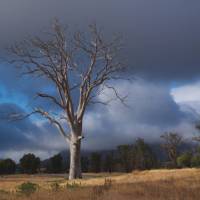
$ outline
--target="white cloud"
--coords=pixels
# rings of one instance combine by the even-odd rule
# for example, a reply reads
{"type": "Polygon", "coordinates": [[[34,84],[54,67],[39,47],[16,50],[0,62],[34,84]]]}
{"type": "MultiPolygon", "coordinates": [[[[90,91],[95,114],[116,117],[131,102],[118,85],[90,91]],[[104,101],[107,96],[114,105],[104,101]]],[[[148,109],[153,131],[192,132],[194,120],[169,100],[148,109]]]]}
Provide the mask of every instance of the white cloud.
{"type": "Polygon", "coordinates": [[[179,87],[173,88],[171,91],[171,93],[174,99],[177,103],[186,102],[190,102],[199,101],[200,103],[200,82],[196,82],[196,83],[187,84],[179,87]]]}
{"type": "Polygon", "coordinates": [[[187,107],[191,109],[191,111],[195,112],[199,114],[200,114],[200,81],[197,82],[188,84],[178,87],[174,88],[171,90],[171,94],[175,101],[177,103],[181,106],[187,107]]]}
{"type": "MultiPolygon", "coordinates": [[[[119,82],[116,86],[118,89],[120,94],[124,95],[128,94],[127,104],[131,107],[128,108],[124,106],[118,101],[114,101],[107,107],[100,105],[98,105],[88,110],[84,118],[84,128],[83,130],[85,137],[83,141],[83,149],[87,150],[108,149],[113,148],[120,144],[127,143],[133,143],[137,137],[141,137],[150,142],[156,142],[160,139],[160,135],[167,131],[175,131],[190,139],[196,131],[193,123],[194,117],[194,112],[188,112],[188,109],[183,109],[183,105],[175,102],[173,98],[176,93],[174,89],[172,96],[170,93],[170,88],[165,85],[159,85],[141,80],[137,80],[131,83],[129,82],[119,82]]],[[[67,149],[67,144],[59,134],[57,130],[46,121],[41,120],[33,122],[32,129],[36,131],[34,135],[33,131],[29,142],[30,150],[27,145],[25,147],[23,141],[18,145],[17,152],[7,147],[2,149],[0,157],[6,157],[8,156],[17,159],[21,157],[23,153],[32,152],[44,158],[57,152],[67,149]]],[[[20,142],[14,138],[12,147],[20,142]]],[[[112,92],[106,90],[106,94],[112,96],[112,92]]],[[[101,101],[109,96],[100,96],[101,101]]]]}
{"type": "MultiPolygon", "coordinates": [[[[187,115],[188,113],[182,110],[180,106],[176,103],[170,94],[170,89],[166,86],[153,84],[145,81],[137,80],[132,83],[126,82],[121,82],[116,86],[121,95],[129,94],[127,104],[131,107],[129,108],[125,107],[117,101],[112,102],[110,106],[106,107],[96,107],[85,115],[84,131],[86,134],[86,138],[83,147],[89,149],[102,149],[114,147],[117,145],[125,143],[132,143],[136,137],[141,137],[148,141],[153,142],[160,140],[160,135],[167,131],[175,131],[187,138],[191,137],[195,131],[193,120],[193,112],[191,115],[187,115]]],[[[106,91],[106,95],[100,96],[100,100],[107,100],[109,94],[112,98],[112,92],[106,91]]]]}

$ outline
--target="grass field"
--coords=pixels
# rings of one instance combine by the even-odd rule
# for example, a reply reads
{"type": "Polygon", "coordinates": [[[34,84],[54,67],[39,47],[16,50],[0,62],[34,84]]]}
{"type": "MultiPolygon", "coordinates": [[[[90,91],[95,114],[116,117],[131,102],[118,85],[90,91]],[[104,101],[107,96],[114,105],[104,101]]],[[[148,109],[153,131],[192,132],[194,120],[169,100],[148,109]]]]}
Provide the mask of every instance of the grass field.
{"type": "Polygon", "coordinates": [[[28,199],[37,200],[35,199],[54,200],[97,200],[95,199],[104,200],[169,200],[200,200],[200,169],[180,169],[178,170],[161,170],[139,171],[127,174],[92,174],[84,174],[84,178],[82,180],[72,181],[68,181],[64,178],[64,175],[41,175],[31,176],[25,175],[5,176],[0,178],[0,200],[15,199],[23,200],[28,199]],[[29,196],[17,192],[17,188],[21,183],[30,182],[35,183],[39,186],[36,192],[29,196]]]}

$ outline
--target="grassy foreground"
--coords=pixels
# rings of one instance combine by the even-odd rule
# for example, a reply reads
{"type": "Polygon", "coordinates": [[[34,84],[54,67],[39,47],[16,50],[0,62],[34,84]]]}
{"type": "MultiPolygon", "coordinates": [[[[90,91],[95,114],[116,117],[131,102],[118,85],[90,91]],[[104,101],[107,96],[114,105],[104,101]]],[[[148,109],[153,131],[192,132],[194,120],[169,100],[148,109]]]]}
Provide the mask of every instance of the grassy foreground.
{"type": "Polygon", "coordinates": [[[45,200],[107,200],[171,200],[200,200],[200,169],[180,169],[178,170],[154,170],[130,173],[128,174],[111,174],[113,175],[105,174],[86,174],[83,180],[71,181],[66,181],[63,177],[63,175],[43,175],[31,176],[21,175],[0,177],[0,200],[5,200],[10,199],[15,200],[19,199],[20,200],[30,199],[34,200],[38,199],[45,200]],[[30,195],[17,192],[18,186],[25,182],[31,182],[38,185],[37,191],[30,195]]]}

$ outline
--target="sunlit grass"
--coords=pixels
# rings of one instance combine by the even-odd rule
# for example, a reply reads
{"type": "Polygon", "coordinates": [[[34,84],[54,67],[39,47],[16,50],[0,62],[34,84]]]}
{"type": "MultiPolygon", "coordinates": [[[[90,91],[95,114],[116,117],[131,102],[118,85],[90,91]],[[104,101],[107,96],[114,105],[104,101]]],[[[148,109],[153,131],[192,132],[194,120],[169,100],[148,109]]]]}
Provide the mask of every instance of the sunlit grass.
{"type": "Polygon", "coordinates": [[[61,176],[48,175],[38,176],[16,175],[18,176],[8,176],[0,178],[0,199],[16,199],[23,200],[27,199],[27,196],[16,192],[15,188],[21,184],[28,181],[38,184],[39,188],[38,191],[31,195],[30,199],[34,200],[38,199],[51,200],[55,199],[58,200],[87,200],[93,200],[97,199],[102,200],[153,200],[165,200],[169,199],[178,200],[199,200],[200,194],[200,169],[181,169],[177,170],[162,170],[138,171],[127,174],[108,174],[104,173],[96,175],[97,174],[85,174],[84,180],[68,181],[61,176]]]}

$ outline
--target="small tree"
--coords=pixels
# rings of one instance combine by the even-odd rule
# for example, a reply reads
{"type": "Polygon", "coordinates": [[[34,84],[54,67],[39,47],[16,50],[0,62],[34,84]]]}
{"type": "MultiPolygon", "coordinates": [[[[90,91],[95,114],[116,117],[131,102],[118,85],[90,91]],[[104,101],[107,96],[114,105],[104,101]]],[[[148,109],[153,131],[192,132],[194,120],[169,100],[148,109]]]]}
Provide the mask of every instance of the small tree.
{"type": "Polygon", "coordinates": [[[54,155],[54,156],[50,158],[50,172],[57,173],[61,173],[63,169],[63,159],[61,155],[62,154],[56,154],[58,155],[54,155]]]}
{"type": "Polygon", "coordinates": [[[25,155],[20,159],[20,166],[24,174],[25,173],[32,174],[36,173],[39,169],[40,165],[40,158],[35,156],[35,155],[30,153],[25,155]]]}
{"type": "Polygon", "coordinates": [[[145,143],[143,139],[139,138],[138,138],[133,146],[133,164],[135,169],[139,169],[142,170],[146,169],[150,169],[156,166],[156,157],[153,153],[149,145],[145,143]]]}
{"type": "Polygon", "coordinates": [[[102,162],[101,158],[101,154],[97,152],[95,152],[91,154],[90,163],[90,168],[91,172],[93,172],[97,173],[101,172],[101,160],[102,162]]]}
{"type": "Polygon", "coordinates": [[[128,172],[130,172],[133,168],[133,155],[132,146],[130,145],[122,145],[118,146],[117,150],[119,163],[121,164],[123,171],[128,172]]]}
{"type": "Polygon", "coordinates": [[[109,172],[110,173],[114,171],[115,162],[114,153],[112,150],[111,152],[110,152],[107,154],[106,155],[103,162],[103,167],[104,171],[109,172]]]}
{"type": "MultiPolygon", "coordinates": [[[[200,136],[198,135],[194,137],[191,139],[199,144],[200,143],[200,136]]],[[[199,131],[200,131],[200,124],[198,124],[200,123],[196,124],[195,128],[199,131]]],[[[199,151],[199,145],[197,147],[197,151],[199,151]]]]}
{"type": "Polygon", "coordinates": [[[88,172],[89,170],[89,162],[90,164],[88,156],[82,156],[81,159],[81,164],[83,173],[84,172],[88,172]]]}
{"type": "Polygon", "coordinates": [[[14,174],[16,170],[16,164],[13,160],[9,159],[4,159],[6,160],[1,160],[0,163],[0,174],[14,174]]]}
{"type": "MultiPolygon", "coordinates": [[[[94,25],[89,26],[89,31],[87,35],[80,32],[76,32],[72,35],[55,20],[52,31],[44,37],[35,37],[25,40],[14,45],[9,50],[12,57],[11,63],[18,65],[24,74],[39,77],[49,81],[55,90],[54,94],[50,93],[46,93],[38,89],[37,96],[53,104],[55,109],[52,111],[39,106],[33,109],[33,112],[26,116],[33,114],[38,114],[47,119],[52,124],[56,126],[63,137],[69,143],[70,153],[70,164],[69,179],[81,178],[81,141],[84,137],[82,132],[84,115],[89,105],[94,104],[98,104],[107,105],[114,98],[102,100],[98,97],[106,90],[111,90],[114,96],[124,104],[125,97],[119,95],[116,89],[113,85],[113,81],[122,79],[122,73],[126,69],[118,60],[121,47],[121,42],[119,37],[115,37],[111,40],[107,40],[100,30],[94,25]],[[68,126],[66,129],[66,123],[68,126]]],[[[24,118],[14,113],[13,116],[17,118],[24,118]]]]}
{"type": "Polygon", "coordinates": [[[161,138],[162,138],[164,142],[161,146],[167,154],[169,159],[170,159],[171,162],[173,167],[177,167],[177,158],[179,154],[178,153],[178,149],[180,146],[182,142],[183,138],[179,134],[170,132],[171,133],[166,133],[162,135],[161,134],[161,138]]]}

